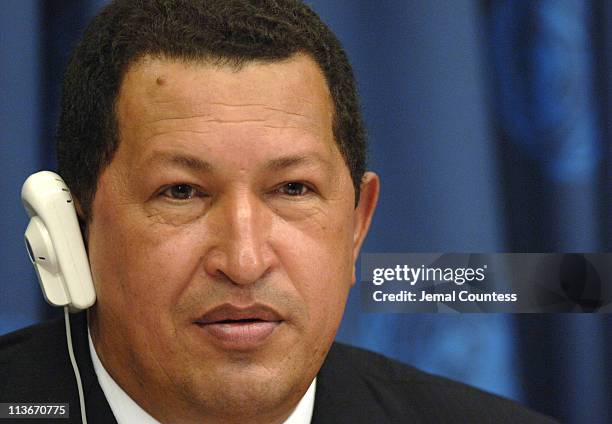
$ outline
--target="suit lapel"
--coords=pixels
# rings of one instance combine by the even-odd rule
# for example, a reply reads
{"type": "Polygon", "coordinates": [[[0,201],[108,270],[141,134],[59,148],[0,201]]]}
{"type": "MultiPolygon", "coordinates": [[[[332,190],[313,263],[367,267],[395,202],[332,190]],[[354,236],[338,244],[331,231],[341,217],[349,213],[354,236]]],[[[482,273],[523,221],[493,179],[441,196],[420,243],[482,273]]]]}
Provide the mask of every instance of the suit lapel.
{"type": "Polygon", "coordinates": [[[116,420],[105,396],[99,384],[93,365],[89,349],[87,327],[87,316],[85,311],[71,316],[71,327],[73,342],[73,347],[78,365],[84,392],[86,405],[88,423],[97,424],[116,423],[116,420]]]}
{"type": "Polygon", "coordinates": [[[367,378],[351,366],[350,358],[341,345],[334,343],[317,377],[317,382],[312,424],[367,423],[377,423],[388,422],[388,418],[378,402],[367,378]]]}

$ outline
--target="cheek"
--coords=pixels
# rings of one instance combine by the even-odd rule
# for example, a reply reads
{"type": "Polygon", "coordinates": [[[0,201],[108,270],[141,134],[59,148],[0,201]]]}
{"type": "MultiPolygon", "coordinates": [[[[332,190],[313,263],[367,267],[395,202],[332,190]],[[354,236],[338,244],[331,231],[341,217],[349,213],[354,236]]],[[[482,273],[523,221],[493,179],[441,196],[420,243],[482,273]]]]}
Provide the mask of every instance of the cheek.
{"type": "Polygon", "coordinates": [[[114,310],[114,314],[146,314],[143,319],[152,320],[170,309],[188,282],[197,261],[196,252],[192,235],[178,232],[158,231],[154,225],[126,209],[100,210],[92,221],[89,241],[90,259],[100,307],[114,310]]]}
{"type": "Polygon", "coordinates": [[[348,212],[343,214],[327,215],[306,227],[278,228],[278,242],[276,250],[285,271],[308,310],[307,324],[311,330],[324,337],[333,337],[342,316],[349,290],[352,284],[352,271],[353,267],[352,254],[353,245],[352,224],[352,216],[348,212]]]}

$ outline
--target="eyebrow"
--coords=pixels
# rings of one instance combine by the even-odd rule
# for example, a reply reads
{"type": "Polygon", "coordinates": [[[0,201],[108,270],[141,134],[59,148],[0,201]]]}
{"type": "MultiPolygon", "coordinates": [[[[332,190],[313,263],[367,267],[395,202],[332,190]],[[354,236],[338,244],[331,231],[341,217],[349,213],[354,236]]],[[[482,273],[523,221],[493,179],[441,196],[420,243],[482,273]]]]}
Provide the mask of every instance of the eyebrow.
{"type": "MultiPolygon", "coordinates": [[[[267,171],[278,172],[291,168],[302,166],[314,166],[321,165],[328,170],[332,170],[332,164],[318,153],[309,153],[300,155],[289,155],[269,160],[264,166],[267,171]]],[[[215,168],[212,163],[191,155],[182,153],[164,152],[156,152],[148,162],[150,163],[161,163],[186,168],[198,172],[203,172],[212,173],[215,168]]]]}
{"type": "Polygon", "coordinates": [[[309,153],[302,155],[294,155],[282,157],[270,160],[265,166],[266,169],[270,171],[281,171],[290,168],[301,166],[311,166],[322,165],[329,170],[331,170],[332,166],[330,162],[317,153],[309,153]]]}
{"type": "Polygon", "coordinates": [[[153,156],[149,162],[159,162],[190,169],[199,172],[213,172],[214,167],[211,163],[196,157],[187,154],[163,152],[158,152],[153,156]]]}

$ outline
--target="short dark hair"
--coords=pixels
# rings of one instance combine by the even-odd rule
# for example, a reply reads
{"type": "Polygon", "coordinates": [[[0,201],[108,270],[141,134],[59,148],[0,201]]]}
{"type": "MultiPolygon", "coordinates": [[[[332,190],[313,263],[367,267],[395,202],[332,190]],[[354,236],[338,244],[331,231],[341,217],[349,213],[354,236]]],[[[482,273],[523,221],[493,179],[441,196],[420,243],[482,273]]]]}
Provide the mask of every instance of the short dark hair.
{"type": "Polygon", "coordinates": [[[285,59],[297,53],[305,53],[314,59],[324,74],[335,108],[333,123],[334,138],[349,169],[355,190],[355,204],[358,204],[360,184],[366,167],[366,141],[354,76],[346,54],[335,36],[310,7],[296,0],[117,0],[104,8],[92,21],[70,59],[65,75],[57,140],[58,170],[81,205],[85,223],[91,218],[91,208],[100,174],[111,161],[119,143],[115,105],[123,77],[130,65],[147,55],[190,61],[210,61],[217,64],[238,67],[249,61],[275,61],[285,59]]]}

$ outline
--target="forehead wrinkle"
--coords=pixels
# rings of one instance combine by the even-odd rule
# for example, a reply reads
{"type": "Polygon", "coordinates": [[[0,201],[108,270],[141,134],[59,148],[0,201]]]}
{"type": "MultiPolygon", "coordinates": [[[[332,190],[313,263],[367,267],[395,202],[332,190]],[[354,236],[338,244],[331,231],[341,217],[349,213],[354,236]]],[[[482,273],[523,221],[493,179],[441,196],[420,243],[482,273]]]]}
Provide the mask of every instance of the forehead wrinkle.
{"type": "MultiPolygon", "coordinates": [[[[235,124],[250,122],[266,122],[268,119],[228,119],[210,118],[200,120],[200,122],[211,122],[217,124],[235,124]]],[[[211,115],[194,115],[192,116],[176,116],[167,118],[163,118],[155,119],[146,123],[147,125],[154,124],[159,122],[174,121],[180,121],[186,119],[193,119],[200,118],[206,116],[213,116],[211,115]]]]}
{"type": "Polygon", "coordinates": [[[151,102],[160,106],[159,110],[151,110],[150,113],[156,115],[171,114],[171,116],[154,120],[155,121],[166,119],[180,119],[212,117],[217,115],[214,119],[224,120],[219,118],[218,115],[237,110],[253,110],[253,115],[258,117],[248,118],[244,120],[262,121],[277,117],[273,113],[278,113],[286,115],[290,118],[298,118],[312,121],[316,120],[314,116],[309,116],[297,110],[292,112],[290,105],[295,109],[299,109],[299,104],[286,105],[290,108],[287,108],[257,103],[230,103],[215,101],[209,101],[203,100],[196,102],[188,98],[180,98],[166,101],[154,100],[151,102]],[[162,106],[169,105],[175,106],[168,109],[162,106]]]}
{"type": "Polygon", "coordinates": [[[325,124],[297,113],[286,112],[290,119],[278,119],[278,116],[267,116],[262,118],[246,117],[242,119],[238,117],[226,118],[213,117],[217,114],[205,114],[207,113],[186,115],[170,116],[155,118],[143,123],[134,123],[131,125],[126,122],[125,127],[143,128],[148,134],[145,139],[144,142],[167,132],[177,132],[201,134],[207,134],[214,130],[213,124],[225,125],[232,124],[261,124],[261,128],[276,129],[290,129],[309,132],[316,128],[317,132],[323,128],[325,124]],[[304,119],[304,123],[309,122],[308,125],[301,124],[292,119],[295,115],[296,116],[304,119]],[[197,127],[198,124],[211,124],[210,128],[202,127],[197,127]]]}
{"type": "MultiPolygon", "coordinates": [[[[173,129],[172,132],[174,135],[181,134],[193,134],[206,135],[210,135],[213,130],[211,129],[205,131],[203,130],[197,130],[177,129],[173,129]]],[[[149,135],[142,139],[141,144],[147,144],[151,142],[151,140],[161,136],[166,136],[168,131],[159,131],[149,135]]]]}

